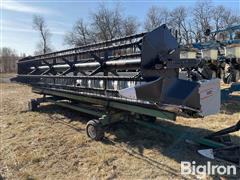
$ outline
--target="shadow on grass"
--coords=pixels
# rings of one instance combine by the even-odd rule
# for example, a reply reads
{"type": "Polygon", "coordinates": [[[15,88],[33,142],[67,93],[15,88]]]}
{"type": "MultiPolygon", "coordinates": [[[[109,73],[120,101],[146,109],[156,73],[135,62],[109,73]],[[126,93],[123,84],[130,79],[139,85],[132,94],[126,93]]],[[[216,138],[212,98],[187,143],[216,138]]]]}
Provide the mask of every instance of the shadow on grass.
{"type": "Polygon", "coordinates": [[[54,121],[54,123],[60,123],[65,125],[69,127],[78,132],[85,132],[85,129],[77,127],[76,127],[70,123],[72,122],[81,120],[81,122],[86,123],[91,119],[92,119],[91,116],[90,116],[86,114],[82,114],[76,111],[73,111],[66,108],[63,108],[59,106],[52,104],[48,104],[46,105],[42,105],[38,108],[38,112],[47,114],[50,119],[54,121]],[[66,116],[70,121],[63,121],[63,118],[64,120],[66,116]]]}
{"type": "Polygon", "coordinates": [[[239,113],[240,111],[240,102],[234,101],[229,101],[227,102],[223,104],[222,104],[221,108],[221,112],[226,113],[224,114],[229,114],[231,115],[235,113],[239,113]]]}
{"type": "MultiPolygon", "coordinates": [[[[133,122],[121,122],[110,125],[107,130],[107,134],[109,134],[102,142],[107,145],[113,145],[120,148],[126,152],[130,155],[142,160],[157,168],[167,172],[171,174],[176,177],[178,176],[184,179],[184,177],[180,176],[180,169],[175,169],[169,166],[164,162],[159,162],[154,158],[150,158],[144,155],[144,151],[150,149],[156,151],[165,156],[166,156],[179,163],[181,163],[181,161],[196,162],[196,164],[206,165],[210,160],[199,155],[197,152],[197,150],[202,147],[192,145],[185,142],[186,138],[193,135],[198,135],[199,137],[203,137],[214,132],[209,130],[200,128],[195,128],[187,126],[176,124],[172,122],[165,121],[161,121],[157,120],[155,123],[165,128],[169,128],[169,131],[176,131],[175,133],[182,132],[176,136],[179,138],[175,138],[167,133],[162,132],[158,130],[147,128],[133,122]]],[[[61,123],[79,132],[85,132],[85,129],[77,128],[70,123],[72,122],[81,120],[81,122],[86,123],[91,119],[95,118],[92,116],[74,111],[51,104],[41,105],[37,111],[41,113],[46,113],[54,122],[61,123]],[[70,118],[70,122],[62,121],[65,117],[70,118]],[[59,113],[60,117],[55,115],[59,113]]],[[[211,160],[211,164],[218,165],[227,165],[223,162],[218,162],[214,160],[211,160]]],[[[236,136],[231,137],[238,140],[235,142],[240,142],[240,137],[236,136]]],[[[240,173],[238,168],[237,176],[232,176],[233,179],[239,177],[240,173]]],[[[230,106],[226,106],[224,110],[228,109],[230,106]]],[[[233,110],[232,113],[239,112],[237,111],[233,110]]],[[[213,178],[220,178],[217,176],[213,176],[213,178]]]]}

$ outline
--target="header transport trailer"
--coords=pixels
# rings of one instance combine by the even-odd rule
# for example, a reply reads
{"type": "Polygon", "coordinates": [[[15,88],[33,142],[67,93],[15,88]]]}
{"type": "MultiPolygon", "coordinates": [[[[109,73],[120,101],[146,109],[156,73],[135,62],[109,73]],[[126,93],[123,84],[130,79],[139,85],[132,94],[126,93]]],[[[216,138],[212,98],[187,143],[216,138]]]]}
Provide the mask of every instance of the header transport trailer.
{"type": "Polygon", "coordinates": [[[98,116],[100,116],[100,119],[89,122],[86,127],[87,133],[90,138],[98,140],[102,138],[104,127],[114,122],[126,119],[135,116],[152,121],[157,117],[164,119],[174,120],[178,113],[185,115],[198,116],[203,116],[218,113],[220,109],[220,83],[218,79],[195,81],[191,80],[190,73],[187,75],[189,79],[180,79],[179,69],[182,68],[190,69],[197,66],[199,61],[195,59],[180,59],[180,46],[165,24],[150,32],[125,37],[74,48],[22,59],[18,63],[18,73],[14,81],[27,84],[32,87],[34,93],[43,94],[44,98],[30,101],[29,108],[34,111],[40,103],[44,101],[50,101],[60,105],[98,116]]]}
{"type": "MultiPolygon", "coordinates": [[[[165,25],[161,26],[148,33],[142,33],[125,37],[51,53],[23,58],[18,61],[18,75],[11,80],[31,86],[34,93],[42,94],[43,98],[33,99],[29,102],[29,110],[36,110],[41,102],[51,102],[61,106],[92,115],[99,118],[89,121],[86,126],[86,133],[91,139],[100,140],[104,137],[104,131],[108,128],[110,124],[121,121],[132,121],[153,128],[159,129],[176,137],[183,137],[184,132],[175,129],[175,126],[169,127],[162,127],[157,123],[153,123],[157,117],[162,120],[170,120],[174,121],[177,115],[186,115],[194,117],[205,116],[218,113],[220,109],[220,79],[203,80],[193,81],[191,70],[198,66],[200,60],[194,59],[189,59],[180,58],[180,47],[176,39],[165,25]],[[179,70],[184,68],[187,72],[186,77],[179,70]]],[[[225,148],[225,144],[213,135],[208,138],[203,138],[192,134],[187,136],[189,140],[221,152],[221,148],[225,148]]],[[[200,154],[208,155],[209,150],[201,150],[200,154]]],[[[225,156],[225,161],[229,159],[229,155],[225,156]]],[[[234,160],[238,160],[238,156],[234,156],[234,160]]],[[[230,154],[235,155],[232,151],[230,154]]],[[[232,148],[228,148],[228,152],[232,148]]]]}

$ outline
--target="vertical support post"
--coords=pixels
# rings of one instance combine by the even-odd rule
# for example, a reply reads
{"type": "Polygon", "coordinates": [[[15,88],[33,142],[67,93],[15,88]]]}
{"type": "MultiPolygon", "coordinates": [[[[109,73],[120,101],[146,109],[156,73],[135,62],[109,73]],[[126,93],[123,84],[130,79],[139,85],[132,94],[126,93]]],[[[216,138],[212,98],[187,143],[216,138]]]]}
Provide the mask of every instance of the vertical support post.
{"type": "MultiPolygon", "coordinates": [[[[77,76],[78,73],[76,68],[74,68],[73,75],[76,76],[77,76]]],[[[74,58],[74,67],[77,61],[77,55],[75,55],[74,58]]]]}
{"type": "MultiPolygon", "coordinates": [[[[56,63],[56,58],[54,58],[53,61],[53,67],[56,63]]],[[[57,73],[53,68],[53,74],[56,75],[57,73]]],[[[55,76],[53,79],[54,86],[56,84],[55,80],[55,76]]]]}

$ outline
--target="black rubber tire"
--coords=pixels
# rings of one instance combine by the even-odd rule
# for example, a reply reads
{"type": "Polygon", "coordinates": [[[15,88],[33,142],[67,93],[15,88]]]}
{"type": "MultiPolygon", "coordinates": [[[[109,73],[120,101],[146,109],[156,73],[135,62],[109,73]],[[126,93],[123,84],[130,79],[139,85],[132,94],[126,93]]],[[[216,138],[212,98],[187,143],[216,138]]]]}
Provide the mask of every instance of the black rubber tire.
{"type": "Polygon", "coordinates": [[[232,74],[230,73],[228,74],[226,76],[226,73],[223,79],[223,82],[226,84],[230,84],[232,81],[232,74]]]}
{"type": "Polygon", "coordinates": [[[28,110],[31,111],[37,111],[38,107],[38,103],[37,100],[33,99],[31,99],[28,103],[28,110]]]}
{"type": "Polygon", "coordinates": [[[145,115],[141,115],[141,120],[151,123],[155,123],[157,118],[152,116],[145,115]]]}
{"type": "Polygon", "coordinates": [[[92,120],[91,120],[87,123],[86,128],[86,130],[87,136],[93,140],[99,141],[103,139],[104,135],[104,131],[103,129],[100,121],[96,119],[92,120]]]}
{"type": "Polygon", "coordinates": [[[147,117],[147,122],[151,123],[155,123],[156,121],[156,117],[148,116],[147,117]]]}
{"type": "Polygon", "coordinates": [[[232,71],[232,82],[238,82],[239,78],[240,74],[239,76],[239,71],[235,69],[232,71]]]}

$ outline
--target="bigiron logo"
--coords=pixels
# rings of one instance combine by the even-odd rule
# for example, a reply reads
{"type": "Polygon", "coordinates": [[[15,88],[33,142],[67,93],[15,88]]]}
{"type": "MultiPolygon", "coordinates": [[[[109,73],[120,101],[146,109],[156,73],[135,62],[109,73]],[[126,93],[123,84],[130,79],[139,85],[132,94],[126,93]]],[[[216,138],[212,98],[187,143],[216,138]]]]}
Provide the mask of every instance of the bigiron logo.
{"type": "Polygon", "coordinates": [[[237,172],[236,166],[232,165],[225,165],[227,166],[221,165],[212,165],[211,162],[208,161],[207,164],[203,165],[196,165],[196,162],[194,161],[190,162],[186,161],[181,161],[181,174],[184,175],[236,175],[236,170],[237,172]]]}

